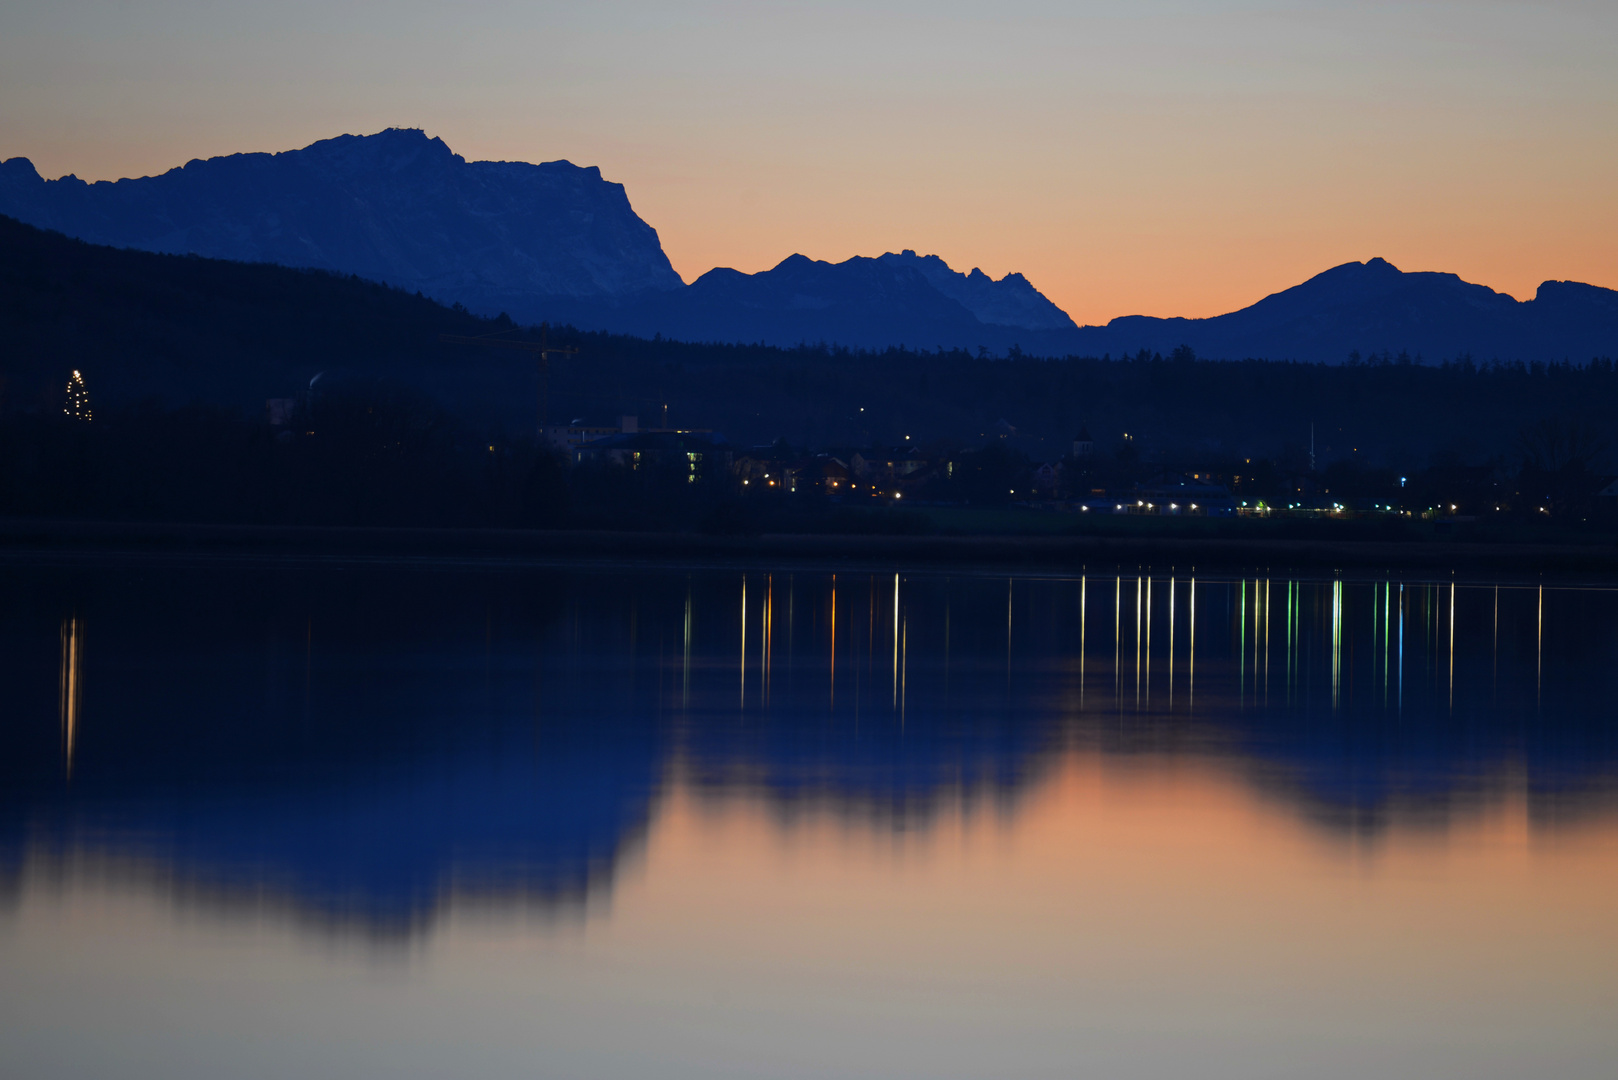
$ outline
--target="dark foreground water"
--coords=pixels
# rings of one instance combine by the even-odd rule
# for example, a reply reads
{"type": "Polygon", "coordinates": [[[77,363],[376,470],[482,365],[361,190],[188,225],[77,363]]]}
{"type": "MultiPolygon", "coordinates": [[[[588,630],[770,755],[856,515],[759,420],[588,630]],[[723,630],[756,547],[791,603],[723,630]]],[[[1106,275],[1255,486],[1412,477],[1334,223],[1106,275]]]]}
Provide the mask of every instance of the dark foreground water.
{"type": "Polygon", "coordinates": [[[1401,582],[659,571],[482,570],[433,566],[177,565],[0,565],[0,1075],[31,1078],[506,1077],[1612,1077],[1618,1057],[1618,592],[1401,582]]]}

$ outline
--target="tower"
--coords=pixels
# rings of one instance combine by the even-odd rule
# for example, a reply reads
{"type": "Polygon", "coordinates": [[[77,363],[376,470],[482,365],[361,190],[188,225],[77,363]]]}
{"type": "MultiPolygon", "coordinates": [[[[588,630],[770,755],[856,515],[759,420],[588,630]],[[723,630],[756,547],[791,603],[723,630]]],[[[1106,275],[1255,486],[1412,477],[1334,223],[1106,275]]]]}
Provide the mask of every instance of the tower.
{"type": "Polygon", "coordinates": [[[1094,451],[1094,443],[1086,425],[1081,424],[1079,431],[1073,441],[1073,458],[1083,458],[1091,456],[1094,451]]]}

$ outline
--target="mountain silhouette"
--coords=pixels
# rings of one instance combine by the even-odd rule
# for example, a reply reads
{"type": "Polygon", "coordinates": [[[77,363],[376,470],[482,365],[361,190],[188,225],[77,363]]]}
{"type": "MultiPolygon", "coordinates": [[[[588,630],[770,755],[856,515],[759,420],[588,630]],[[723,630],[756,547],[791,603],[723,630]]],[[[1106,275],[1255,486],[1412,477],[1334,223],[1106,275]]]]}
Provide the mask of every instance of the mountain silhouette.
{"type": "Polygon", "coordinates": [[[1052,356],[1167,355],[1183,346],[1208,359],[1257,358],[1343,364],[1356,356],[1440,360],[1580,361],[1618,355],[1618,291],[1557,280],[1541,284],[1535,299],[1523,302],[1447,273],[1406,273],[1381,258],[1344,264],[1236,312],[1204,319],[1122,316],[1103,326],[1079,326],[1017,273],[996,282],[980,271],[960,275],[937,257],[906,252],[831,264],[794,255],[768,271],[749,275],[725,268],[708,272],[686,289],[598,302],[545,301],[546,317],[615,332],[698,341],[779,345],[831,343],[852,347],[977,348],[1052,356]]]}
{"type": "Polygon", "coordinates": [[[418,129],[391,129],[369,136],[346,135],[280,154],[241,154],[192,162],[158,176],[88,184],[72,176],[45,181],[25,157],[0,163],[0,214],[102,245],[352,273],[489,315],[505,311],[521,322],[570,322],[582,328],[700,342],[983,349],[1039,355],[1168,355],[1183,345],[1206,358],[1259,358],[1341,363],[1359,357],[1546,361],[1618,356],[1618,292],[1576,282],[1548,281],[1526,302],[1445,273],[1405,273],[1381,258],[1344,264],[1235,312],[1204,319],[1127,316],[1081,328],[1019,273],[994,280],[978,269],[959,274],[938,257],[908,250],[833,264],[795,255],[758,274],[715,268],[687,287],[673,269],[653,228],[633,212],[624,188],[571,163],[469,162],[418,129]]]}
{"type": "Polygon", "coordinates": [[[1018,274],[996,283],[976,269],[971,276],[952,271],[938,256],[919,257],[908,251],[875,258],[857,257],[835,264],[794,254],[769,270],[750,275],[728,268],[712,269],[683,290],[641,296],[605,305],[578,304],[563,313],[567,321],[612,331],[695,341],[764,343],[790,347],[804,342],[875,348],[903,344],[924,348],[960,346],[1002,348],[1017,335],[1072,321],[1018,274]],[[1021,324],[999,325],[988,321],[996,317],[1022,320],[1021,324]]]}
{"type": "Polygon", "coordinates": [[[891,265],[913,267],[938,291],[962,304],[982,323],[1036,330],[1076,329],[1076,325],[1070,317],[1041,293],[1020,273],[1010,273],[997,282],[976,267],[968,274],[956,273],[937,255],[919,256],[912,250],[907,249],[898,254],[886,253],[877,260],[891,265]]]}
{"type": "Polygon", "coordinates": [[[1618,354],[1618,291],[1573,282],[1547,281],[1539,287],[1535,299],[1523,302],[1447,273],[1404,272],[1381,258],[1343,264],[1236,312],[1205,319],[1122,317],[1102,327],[1085,327],[1072,336],[1074,352],[1132,354],[1142,349],[1167,354],[1183,344],[1202,356],[1232,359],[1255,357],[1334,363],[1360,356],[1402,354],[1435,362],[1469,356],[1477,360],[1583,360],[1618,354]]]}
{"type": "Polygon", "coordinates": [[[468,162],[440,140],[415,129],[392,129],[366,136],[345,135],[279,154],[251,153],[194,161],[158,176],[88,184],[72,176],[46,182],[25,157],[0,163],[0,213],[99,244],[351,273],[492,313],[507,307],[530,307],[541,296],[606,296],[683,287],[651,227],[634,214],[622,185],[603,180],[598,168],[555,163],[468,162]]]}

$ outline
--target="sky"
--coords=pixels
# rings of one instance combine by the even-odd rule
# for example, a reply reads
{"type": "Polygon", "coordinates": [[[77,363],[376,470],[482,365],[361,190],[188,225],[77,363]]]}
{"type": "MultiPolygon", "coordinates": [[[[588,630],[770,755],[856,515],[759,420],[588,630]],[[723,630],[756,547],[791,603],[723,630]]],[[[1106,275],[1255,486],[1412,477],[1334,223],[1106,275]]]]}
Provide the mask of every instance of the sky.
{"type": "Polygon", "coordinates": [[[0,158],[29,157],[44,175],[105,179],[158,173],[195,157],[291,149],[334,135],[419,126],[469,159],[572,160],[621,183],[687,282],[716,265],[757,272],[796,252],[831,261],[909,248],[996,276],[1019,271],[1082,324],[1129,314],[1205,316],[1236,309],[1339,263],[1382,256],[1405,270],[1444,270],[1527,300],[1543,279],[1618,285],[1618,5],[1609,0],[1371,2],[1188,0],[874,0],[804,3],[661,0],[394,2],[378,0],[0,0],[0,158]]]}

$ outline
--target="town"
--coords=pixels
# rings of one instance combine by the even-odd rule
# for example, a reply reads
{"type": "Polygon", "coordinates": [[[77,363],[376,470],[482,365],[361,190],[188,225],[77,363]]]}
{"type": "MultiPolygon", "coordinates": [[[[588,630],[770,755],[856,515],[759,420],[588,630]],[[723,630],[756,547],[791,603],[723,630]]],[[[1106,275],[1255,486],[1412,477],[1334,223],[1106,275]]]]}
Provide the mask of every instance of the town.
{"type": "Polygon", "coordinates": [[[588,423],[582,419],[544,429],[544,444],[587,475],[605,469],[683,479],[684,483],[722,489],[744,500],[780,500],[794,496],[812,496],[838,506],[1011,506],[1057,514],[1124,515],[1138,517],[1405,519],[1431,521],[1441,528],[1497,518],[1611,519],[1618,500],[1618,479],[1595,471],[1578,433],[1549,428],[1538,432],[1541,454],[1530,451],[1520,469],[1436,465],[1413,476],[1338,461],[1324,468],[1289,468],[1270,460],[1171,462],[1142,454],[1129,434],[1112,451],[1099,450],[1087,427],[1080,423],[1067,453],[1053,460],[1035,460],[1018,448],[1015,429],[1004,422],[998,438],[976,449],[910,439],[899,446],[800,448],[781,440],[765,446],[733,447],[722,434],[706,429],[642,428],[636,416],[624,415],[611,422],[588,423]]]}

